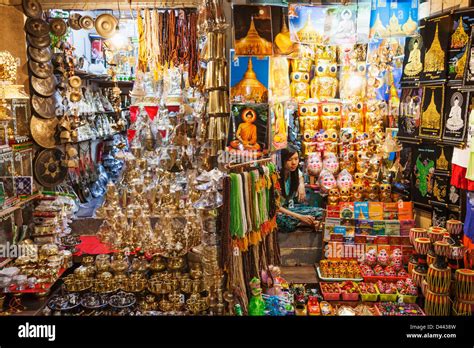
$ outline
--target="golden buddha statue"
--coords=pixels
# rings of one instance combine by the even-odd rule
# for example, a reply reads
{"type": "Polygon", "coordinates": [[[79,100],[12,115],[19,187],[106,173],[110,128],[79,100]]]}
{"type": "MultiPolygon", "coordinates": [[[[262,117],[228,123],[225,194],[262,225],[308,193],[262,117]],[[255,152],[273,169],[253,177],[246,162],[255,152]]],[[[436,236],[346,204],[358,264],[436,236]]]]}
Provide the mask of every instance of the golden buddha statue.
{"type": "Polygon", "coordinates": [[[433,41],[430,48],[426,53],[425,57],[424,72],[432,72],[443,71],[445,68],[445,53],[440,44],[439,37],[439,33],[438,24],[436,24],[436,28],[433,41]]]}
{"type": "Polygon", "coordinates": [[[245,37],[235,41],[235,51],[236,55],[255,55],[259,56],[272,54],[272,43],[261,37],[258,32],[255,26],[254,22],[254,18],[252,16],[251,20],[250,27],[245,37]]]}
{"type": "Polygon", "coordinates": [[[325,51],[317,58],[316,65],[315,76],[311,82],[311,97],[313,98],[324,99],[328,98],[330,99],[335,97],[338,89],[337,68],[337,64],[334,58],[333,52],[329,51],[325,51]]]}
{"type": "Polygon", "coordinates": [[[459,20],[459,23],[457,28],[451,37],[451,48],[455,49],[464,47],[467,43],[469,39],[469,37],[464,28],[463,21],[463,17],[461,16],[459,20]]]}
{"type": "Polygon", "coordinates": [[[431,96],[431,100],[429,105],[427,109],[426,110],[422,112],[422,122],[421,127],[426,128],[439,129],[440,125],[441,116],[439,112],[437,110],[436,105],[434,101],[434,91],[433,91],[431,96]]]}
{"type": "Polygon", "coordinates": [[[308,12],[307,19],[303,27],[297,32],[297,36],[299,40],[300,41],[306,43],[318,44],[322,44],[323,39],[322,36],[313,25],[311,19],[311,14],[312,13],[308,12]]]}
{"type": "Polygon", "coordinates": [[[242,79],[235,86],[231,87],[231,98],[242,101],[252,101],[256,103],[262,103],[267,101],[268,97],[268,93],[267,89],[257,78],[256,74],[253,69],[252,57],[249,57],[247,69],[242,79]]]}
{"type": "Polygon", "coordinates": [[[460,59],[456,62],[455,69],[456,74],[455,79],[462,79],[464,75],[465,66],[466,64],[467,55],[467,51],[466,49],[460,59]]]}

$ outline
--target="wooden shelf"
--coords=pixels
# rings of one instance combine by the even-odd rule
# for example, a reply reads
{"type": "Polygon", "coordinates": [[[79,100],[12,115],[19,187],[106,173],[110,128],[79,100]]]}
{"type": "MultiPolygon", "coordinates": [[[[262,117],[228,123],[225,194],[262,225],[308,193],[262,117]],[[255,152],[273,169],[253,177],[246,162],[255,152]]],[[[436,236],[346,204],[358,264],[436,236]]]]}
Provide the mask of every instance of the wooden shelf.
{"type": "Polygon", "coordinates": [[[7,208],[0,211],[0,217],[2,217],[10,214],[18,209],[19,209],[32,201],[36,199],[40,196],[39,194],[35,194],[26,199],[23,200],[12,206],[7,208]]]}

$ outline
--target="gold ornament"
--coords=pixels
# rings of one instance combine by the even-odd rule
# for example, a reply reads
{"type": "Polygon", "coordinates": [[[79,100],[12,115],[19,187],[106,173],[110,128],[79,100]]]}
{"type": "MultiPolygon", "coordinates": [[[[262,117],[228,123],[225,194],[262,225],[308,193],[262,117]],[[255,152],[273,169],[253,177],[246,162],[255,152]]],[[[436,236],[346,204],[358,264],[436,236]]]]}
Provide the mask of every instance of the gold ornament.
{"type": "Polygon", "coordinates": [[[445,52],[441,47],[439,39],[439,35],[438,24],[436,24],[436,29],[433,41],[430,48],[427,52],[425,56],[424,72],[432,72],[443,71],[445,68],[445,52]]]}
{"type": "Polygon", "coordinates": [[[436,162],[436,166],[438,170],[446,170],[447,172],[449,165],[449,163],[445,156],[444,152],[444,148],[442,148],[442,152],[440,156],[437,160],[436,162]]]}
{"type": "Polygon", "coordinates": [[[434,92],[432,92],[431,99],[430,103],[426,111],[423,111],[422,116],[422,122],[421,127],[426,128],[439,129],[441,117],[440,113],[437,110],[436,105],[434,101],[434,92]]]}
{"type": "Polygon", "coordinates": [[[280,33],[277,34],[274,40],[276,46],[279,50],[281,54],[287,54],[291,53],[293,45],[293,43],[290,38],[290,33],[287,26],[284,16],[282,16],[282,27],[280,33]]]}
{"type": "Polygon", "coordinates": [[[0,81],[11,82],[9,83],[14,83],[16,82],[17,74],[17,67],[15,58],[7,51],[0,51],[0,81]]]}
{"type": "Polygon", "coordinates": [[[337,72],[337,64],[333,58],[335,56],[329,51],[324,51],[321,55],[316,64],[315,76],[311,82],[311,97],[320,99],[329,98],[334,98],[336,95],[338,87],[337,72]]]}
{"type": "Polygon", "coordinates": [[[245,37],[235,42],[235,50],[237,55],[272,55],[272,43],[261,37],[255,27],[254,20],[252,16],[250,27],[245,37]]]}
{"type": "Polygon", "coordinates": [[[463,24],[463,18],[461,15],[458,26],[454,33],[452,34],[451,39],[451,48],[460,48],[464,47],[467,43],[469,39],[469,35],[465,32],[463,24]]]}

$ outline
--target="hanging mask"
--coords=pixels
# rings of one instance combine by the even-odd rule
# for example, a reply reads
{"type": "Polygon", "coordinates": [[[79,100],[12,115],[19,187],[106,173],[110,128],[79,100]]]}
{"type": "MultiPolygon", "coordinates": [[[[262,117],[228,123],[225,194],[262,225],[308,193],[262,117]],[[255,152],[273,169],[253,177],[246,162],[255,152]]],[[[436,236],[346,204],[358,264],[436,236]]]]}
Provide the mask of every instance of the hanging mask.
{"type": "Polygon", "coordinates": [[[337,187],[338,185],[339,189],[348,188],[352,187],[353,182],[354,183],[352,175],[345,169],[339,173],[339,174],[337,178],[337,187]]]}
{"type": "Polygon", "coordinates": [[[307,163],[307,171],[309,175],[314,176],[318,176],[322,169],[322,165],[323,167],[321,156],[319,152],[313,152],[315,153],[310,153],[308,154],[307,163]]]}
{"type": "Polygon", "coordinates": [[[329,152],[325,154],[323,162],[323,168],[327,170],[331,173],[333,174],[336,173],[339,167],[339,162],[337,157],[334,153],[330,152],[329,152]]]}
{"type": "Polygon", "coordinates": [[[325,169],[323,169],[320,174],[319,181],[321,189],[323,192],[327,192],[332,189],[336,187],[337,184],[334,176],[332,173],[325,169]]]}

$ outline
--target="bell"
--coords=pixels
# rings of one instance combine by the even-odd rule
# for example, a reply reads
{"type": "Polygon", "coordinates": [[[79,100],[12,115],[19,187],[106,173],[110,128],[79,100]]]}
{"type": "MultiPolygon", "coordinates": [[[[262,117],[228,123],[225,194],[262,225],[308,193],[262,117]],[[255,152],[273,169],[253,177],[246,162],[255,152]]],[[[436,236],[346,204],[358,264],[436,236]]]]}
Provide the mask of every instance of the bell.
{"type": "Polygon", "coordinates": [[[217,37],[217,33],[215,32],[208,32],[207,35],[207,39],[206,44],[204,48],[203,60],[208,61],[212,59],[216,59],[216,53],[217,43],[216,45],[217,37]]]}
{"type": "Polygon", "coordinates": [[[60,138],[62,142],[71,142],[71,134],[68,130],[64,130],[60,132],[60,138]]]}
{"type": "Polygon", "coordinates": [[[227,91],[219,90],[214,90],[209,92],[209,101],[207,106],[207,110],[208,114],[212,115],[221,114],[229,114],[230,110],[229,109],[229,104],[228,95],[227,91]]]}
{"type": "Polygon", "coordinates": [[[227,88],[227,81],[226,62],[223,60],[215,60],[208,62],[206,73],[206,78],[205,89],[208,90],[227,88]]]}

